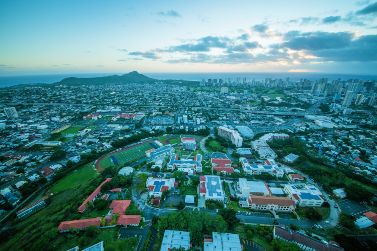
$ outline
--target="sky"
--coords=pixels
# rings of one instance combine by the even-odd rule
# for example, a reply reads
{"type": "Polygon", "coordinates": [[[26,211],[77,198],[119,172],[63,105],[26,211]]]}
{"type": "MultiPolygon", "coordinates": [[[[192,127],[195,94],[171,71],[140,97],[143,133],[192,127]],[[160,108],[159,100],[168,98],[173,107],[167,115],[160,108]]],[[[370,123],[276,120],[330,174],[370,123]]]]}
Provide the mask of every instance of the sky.
{"type": "Polygon", "coordinates": [[[89,73],[123,73],[135,70],[143,73],[216,72],[306,72],[377,75],[377,2],[365,0],[319,0],[313,1],[291,0],[234,0],[230,1],[214,0],[140,0],[136,1],[98,0],[0,0],[0,76],[44,74],[89,73]]]}

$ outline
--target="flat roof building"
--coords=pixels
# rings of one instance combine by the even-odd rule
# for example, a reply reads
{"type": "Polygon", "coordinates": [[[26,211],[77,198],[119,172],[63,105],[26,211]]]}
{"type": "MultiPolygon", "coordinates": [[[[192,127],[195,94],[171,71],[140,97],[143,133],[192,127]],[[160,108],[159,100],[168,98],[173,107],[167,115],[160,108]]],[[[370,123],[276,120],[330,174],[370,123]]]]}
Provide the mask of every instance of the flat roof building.
{"type": "Polygon", "coordinates": [[[215,200],[224,201],[224,193],[221,180],[219,176],[210,175],[200,176],[199,192],[200,196],[204,197],[206,201],[207,200],[215,200]]]}
{"type": "Polygon", "coordinates": [[[165,230],[160,251],[169,251],[173,249],[181,249],[188,250],[190,247],[190,234],[189,232],[181,231],[169,230],[165,230]]]}
{"type": "Polygon", "coordinates": [[[238,234],[227,233],[223,233],[213,232],[212,235],[212,239],[205,239],[204,242],[204,251],[242,251],[242,248],[239,236],[238,234]]]}

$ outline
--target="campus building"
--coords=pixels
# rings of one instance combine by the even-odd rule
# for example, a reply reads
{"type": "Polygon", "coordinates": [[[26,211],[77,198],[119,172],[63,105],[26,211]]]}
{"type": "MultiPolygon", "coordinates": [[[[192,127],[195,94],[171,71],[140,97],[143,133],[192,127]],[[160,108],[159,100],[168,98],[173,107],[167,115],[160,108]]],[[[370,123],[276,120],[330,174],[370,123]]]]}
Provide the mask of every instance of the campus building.
{"type": "Polygon", "coordinates": [[[204,197],[206,201],[207,200],[213,200],[224,201],[224,193],[221,180],[219,176],[210,175],[206,175],[204,176],[200,176],[199,192],[200,196],[204,197]]]}
{"type": "Polygon", "coordinates": [[[146,187],[147,187],[149,191],[149,195],[152,196],[157,197],[161,197],[162,193],[165,191],[172,189],[175,185],[175,179],[173,178],[167,179],[161,178],[157,178],[149,177],[146,182],[146,187]]]}
{"type": "Polygon", "coordinates": [[[160,251],[169,251],[175,249],[179,250],[184,249],[182,250],[187,250],[191,247],[190,240],[190,234],[189,232],[181,231],[169,230],[165,230],[160,251]]]}
{"type": "Polygon", "coordinates": [[[187,150],[191,150],[192,151],[196,150],[196,146],[197,147],[195,138],[190,138],[185,137],[181,138],[181,141],[183,149],[187,150]]]}
{"type": "Polygon", "coordinates": [[[238,234],[227,233],[223,233],[213,232],[212,234],[212,238],[208,238],[204,239],[204,251],[242,251],[242,248],[239,236],[238,234]]]}
{"type": "Polygon", "coordinates": [[[249,174],[250,175],[256,175],[267,174],[280,178],[284,176],[284,170],[283,170],[276,164],[274,160],[270,159],[266,160],[262,163],[249,163],[249,162],[246,158],[242,157],[239,159],[245,173],[249,174]]]}
{"type": "Polygon", "coordinates": [[[245,198],[249,198],[250,194],[254,195],[265,196],[270,196],[271,192],[266,182],[260,181],[248,181],[247,179],[243,178],[239,178],[238,187],[239,193],[239,197],[245,198]]]}
{"type": "Polygon", "coordinates": [[[314,250],[323,251],[341,251],[345,250],[338,245],[338,244],[332,241],[327,242],[323,242],[303,234],[299,232],[289,230],[279,226],[274,226],[273,233],[273,238],[275,239],[279,239],[294,243],[298,245],[302,250],[311,250],[316,251],[314,250]]]}
{"type": "Polygon", "coordinates": [[[324,200],[322,194],[318,188],[313,185],[303,184],[288,184],[284,186],[284,190],[292,200],[294,200],[299,206],[304,207],[319,207],[323,204],[324,200]]]}
{"type": "Polygon", "coordinates": [[[179,159],[178,155],[171,155],[170,161],[169,162],[167,166],[168,170],[172,171],[178,169],[176,170],[181,171],[187,174],[191,175],[195,173],[199,173],[202,172],[202,155],[200,154],[196,154],[194,158],[195,159],[179,159]]]}
{"type": "Polygon", "coordinates": [[[292,200],[286,197],[264,196],[250,195],[247,202],[247,207],[254,210],[268,211],[285,212],[291,212],[295,210],[295,202],[292,200]]]}
{"type": "Polygon", "coordinates": [[[218,135],[223,138],[230,141],[237,147],[241,147],[242,145],[243,140],[238,131],[228,128],[224,126],[220,126],[219,128],[218,126],[218,135]]]}
{"type": "Polygon", "coordinates": [[[221,157],[223,158],[211,158],[211,163],[213,171],[220,173],[226,174],[230,174],[234,172],[234,169],[231,165],[232,163],[230,159],[226,157],[221,157]]]}
{"type": "Polygon", "coordinates": [[[107,178],[93,191],[91,195],[88,196],[80,206],[78,209],[78,212],[82,213],[86,210],[86,206],[88,202],[94,201],[96,198],[101,192],[101,187],[106,183],[111,181],[112,180],[111,178],[107,178]]]}

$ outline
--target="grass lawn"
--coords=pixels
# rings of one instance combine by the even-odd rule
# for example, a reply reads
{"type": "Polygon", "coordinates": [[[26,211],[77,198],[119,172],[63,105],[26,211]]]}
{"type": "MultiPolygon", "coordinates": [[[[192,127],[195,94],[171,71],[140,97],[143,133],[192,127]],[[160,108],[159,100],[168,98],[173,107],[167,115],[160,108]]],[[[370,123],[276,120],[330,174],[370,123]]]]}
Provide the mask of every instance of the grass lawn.
{"type": "Polygon", "coordinates": [[[230,199],[227,204],[227,208],[230,209],[232,209],[236,211],[249,212],[251,211],[246,208],[243,208],[239,206],[238,202],[234,201],[230,201],[230,199]]]}
{"type": "Polygon", "coordinates": [[[79,126],[70,126],[70,127],[66,129],[61,132],[61,135],[65,137],[66,135],[71,134],[76,134],[85,127],[79,126]]]}
{"type": "Polygon", "coordinates": [[[146,151],[153,148],[150,143],[144,143],[142,144],[126,150],[107,155],[105,158],[101,160],[99,164],[101,168],[105,169],[111,166],[115,166],[115,165],[111,159],[111,156],[113,156],[117,159],[120,166],[122,166],[126,164],[137,160],[145,156],[145,151],[146,151]]]}
{"type": "Polygon", "coordinates": [[[93,179],[98,175],[97,171],[95,169],[93,164],[87,164],[71,172],[66,176],[61,179],[55,183],[51,189],[51,192],[56,193],[58,193],[65,190],[73,188],[73,189],[81,186],[85,186],[93,179]]]}
{"type": "Polygon", "coordinates": [[[215,139],[209,139],[207,142],[206,146],[209,151],[216,152],[226,152],[226,148],[222,146],[220,142],[215,139]]]}

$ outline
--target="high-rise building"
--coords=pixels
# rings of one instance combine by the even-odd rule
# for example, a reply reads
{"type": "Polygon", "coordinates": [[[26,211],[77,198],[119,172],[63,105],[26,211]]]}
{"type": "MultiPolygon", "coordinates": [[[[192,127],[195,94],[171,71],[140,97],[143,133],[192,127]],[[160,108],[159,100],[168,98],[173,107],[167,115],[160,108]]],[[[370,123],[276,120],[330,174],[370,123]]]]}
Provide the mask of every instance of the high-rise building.
{"type": "Polygon", "coordinates": [[[377,99],[376,95],[377,97],[376,93],[373,93],[369,100],[368,105],[370,106],[374,106],[376,102],[376,97],[377,99]]]}
{"type": "Polygon", "coordinates": [[[231,141],[236,147],[241,147],[242,145],[243,140],[238,131],[228,128],[224,126],[220,126],[218,129],[218,135],[221,137],[231,141]]]}
{"type": "Polygon", "coordinates": [[[345,107],[349,107],[352,103],[354,96],[355,93],[352,91],[347,91],[347,92],[343,101],[342,105],[345,107]]]}
{"type": "Polygon", "coordinates": [[[18,113],[15,107],[7,107],[9,108],[4,108],[4,112],[9,119],[19,118],[18,117],[18,113]]]}
{"type": "Polygon", "coordinates": [[[228,87],[221,87],[220,93],[221,92],[223,94],[225,94],[229,92],[229,91],[228,87]]]}
{"type": "Polygon", "coordinates": [[[362,94],[358,94],[356,95],[355,104],[357,105],[361,105],[364,101],[364,95],[362,94]]]}

